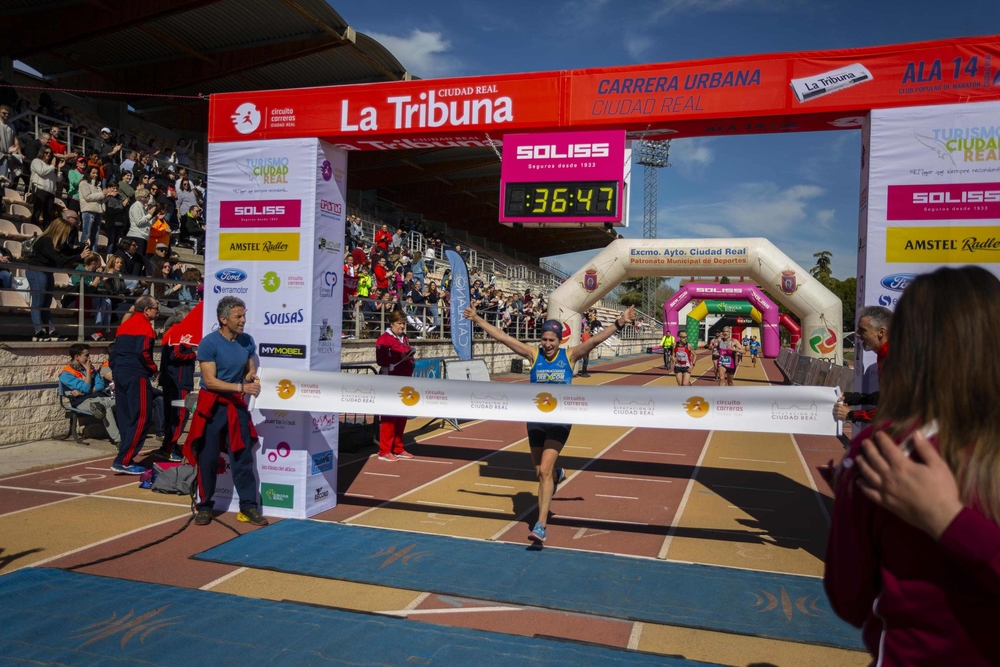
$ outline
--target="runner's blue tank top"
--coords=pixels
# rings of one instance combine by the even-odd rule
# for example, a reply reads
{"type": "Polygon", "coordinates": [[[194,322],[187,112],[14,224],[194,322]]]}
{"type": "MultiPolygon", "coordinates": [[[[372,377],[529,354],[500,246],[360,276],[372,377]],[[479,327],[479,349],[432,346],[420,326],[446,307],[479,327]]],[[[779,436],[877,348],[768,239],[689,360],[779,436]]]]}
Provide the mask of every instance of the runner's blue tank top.
{"type": "Polygon", "coordinates": [[[573,375],[572,366],[569,361],[565,348],[560,348],[552,362],[546,359],[539,347],[535,351],[535,357],[531,367],[530,378],[531,383],[571,384],[573,375]]]}

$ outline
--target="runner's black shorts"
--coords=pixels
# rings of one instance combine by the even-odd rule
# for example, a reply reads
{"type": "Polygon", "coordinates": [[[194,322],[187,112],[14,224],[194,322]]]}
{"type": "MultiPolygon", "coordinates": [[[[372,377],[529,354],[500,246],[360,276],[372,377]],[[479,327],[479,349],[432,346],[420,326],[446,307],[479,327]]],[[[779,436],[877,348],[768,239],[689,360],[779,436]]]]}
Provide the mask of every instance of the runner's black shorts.
{"type": "Polygon", "coordinates": [[[527,427],[529,446],[531,448],[543,448],[546,441],[551,440],[557,441],[563,446],[568,439],[572,425],[570,424],[561,424],[528,422],[527,427]]]}
{"type": "Polygon", "coordinates": [[[675,365],[674,369],[674,373],[690,373],[691,369],[690,366],[677,366],[675,365]]]}

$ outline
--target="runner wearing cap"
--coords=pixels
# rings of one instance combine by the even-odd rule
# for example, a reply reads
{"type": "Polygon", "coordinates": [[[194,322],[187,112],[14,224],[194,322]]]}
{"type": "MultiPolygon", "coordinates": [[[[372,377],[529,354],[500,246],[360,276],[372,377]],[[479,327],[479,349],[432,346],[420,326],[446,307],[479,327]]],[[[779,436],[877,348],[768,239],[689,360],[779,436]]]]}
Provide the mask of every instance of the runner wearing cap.
{"type": "MultiPolygon", "coordinates": [[[[613,326],[606,327],[577,346],[566,348],[560,347],[564,326],[557,320],[548,320],[541,327],[541,340],[538,348],[519,341],[489,323],[471,307],[464,310],[464,317],[482,329],[491,337],[532,362],[530,382],[541,384],[571,384],[574,364],[627,323],[635,321],[635,308],[630,307],[616,319],[613,326]]],[[[569,436],[571,425],[563,424],[528,422],[527,428],[530,451],[539,482],[538,498],[539,512],[538,520],[529,534],[529,539],[540,544],[546,540],[546,528],[549,506],[556,487],[565,477],[564,469],[554,467],[559,455],[569,436]]],[[[539,395],[539,409],[545,412],[542,406],[543,397],[539,395]]]]}

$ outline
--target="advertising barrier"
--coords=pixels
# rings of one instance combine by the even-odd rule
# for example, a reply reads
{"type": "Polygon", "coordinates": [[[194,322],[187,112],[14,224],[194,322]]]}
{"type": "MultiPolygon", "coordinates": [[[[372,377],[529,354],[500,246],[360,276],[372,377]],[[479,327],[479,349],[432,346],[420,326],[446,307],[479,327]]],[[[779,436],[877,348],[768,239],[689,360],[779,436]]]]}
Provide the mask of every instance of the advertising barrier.
{"type": "Polygon", "coordinates": [[[839,391],[831,387],[693,387],[541,385],[377,376],[268,368],[260,370],[262,389],[256,404],[261,409],[300,412],[358,412],[361,405],[368,414],[404,414],[420,417],[440,417],[510,421],[547,421],[563,423],[657,428],[839,435],[839,425],[832,413],[839,391]]]}

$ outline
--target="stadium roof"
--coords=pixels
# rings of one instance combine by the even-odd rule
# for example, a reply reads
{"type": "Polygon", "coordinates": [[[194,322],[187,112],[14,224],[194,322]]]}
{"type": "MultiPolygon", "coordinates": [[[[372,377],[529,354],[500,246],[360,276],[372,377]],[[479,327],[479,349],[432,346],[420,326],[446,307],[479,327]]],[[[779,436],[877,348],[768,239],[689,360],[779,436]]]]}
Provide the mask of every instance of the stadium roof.
{"type": "MultiPolygon", "coordinates": [[[[406,80],[412,77],[384,46],[354,29],[324,0],[149,0],[127,4],[108,0],[6,0],[0,16],[11,29],[0,32],[0,52],[37,70],[53,88],[78,90],[90,96],[125,100],[138,114],[164,127],[202,131],[207,127],[207,100],[196,97],[214,93],[406,80]]],[[[604,247],[614,236],[602,228],[577,228],[512,230],[498,224],[499,160],[489,147],[352,153],[349,162],[349,188],[379,190],[382,196],[416,212],[521,251],[533,257],[604,247]]]]}

